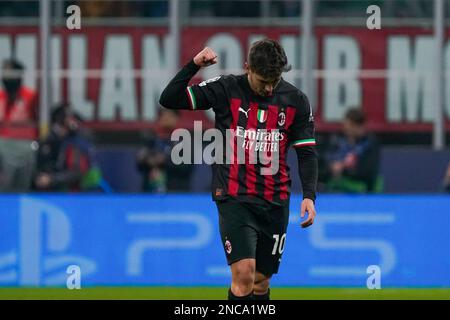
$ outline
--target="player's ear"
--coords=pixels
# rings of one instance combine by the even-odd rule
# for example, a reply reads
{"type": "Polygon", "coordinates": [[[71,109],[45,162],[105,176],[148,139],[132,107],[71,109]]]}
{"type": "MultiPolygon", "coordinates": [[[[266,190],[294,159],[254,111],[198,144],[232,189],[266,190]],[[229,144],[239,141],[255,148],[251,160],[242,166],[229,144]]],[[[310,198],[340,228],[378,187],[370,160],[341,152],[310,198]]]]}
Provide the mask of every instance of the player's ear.
{"type": "Polygon", "coordinates": [[[247,74],[250,72],[250,69],[247,61],[246,63],[245,61],[244,65],[244,69],[247,74]]]}

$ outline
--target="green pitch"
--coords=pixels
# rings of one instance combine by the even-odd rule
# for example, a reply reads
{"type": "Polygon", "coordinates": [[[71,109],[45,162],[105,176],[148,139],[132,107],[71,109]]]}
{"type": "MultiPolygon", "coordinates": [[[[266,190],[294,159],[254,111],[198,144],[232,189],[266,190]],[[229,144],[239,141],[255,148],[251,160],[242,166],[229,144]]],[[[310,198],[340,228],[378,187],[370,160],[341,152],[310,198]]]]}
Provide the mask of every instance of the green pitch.
{"type": "MultiPolygon", "coordinates": [[[[87,287],[79,290],[69,290],[65,288],[0,288],[0,299],[118,299],[155,299],[160,300],[191,299],[206,300],[210,299],[215,300],[226,300],[227,288],[217,287],[87,287]]],[[[315,299],[343,299],[347,300],[360,299],[368,300],[409,299],[429,299],[450,300],[450,288],[418,288],[398,289],[388,288],[377,290],[370,290],[363,288],[283,288],[274,287],[271,292],[271,298],[275,300],[280,299],[292,300],[315,299]]]]}

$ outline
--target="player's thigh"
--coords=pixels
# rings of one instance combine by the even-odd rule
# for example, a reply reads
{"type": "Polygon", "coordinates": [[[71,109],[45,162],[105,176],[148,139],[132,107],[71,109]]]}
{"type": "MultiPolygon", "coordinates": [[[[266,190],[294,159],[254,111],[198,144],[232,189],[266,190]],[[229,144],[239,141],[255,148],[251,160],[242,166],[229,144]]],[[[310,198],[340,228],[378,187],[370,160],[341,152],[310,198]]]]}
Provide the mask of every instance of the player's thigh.
{"type": "Polygon", "coordinates": [[[260,226],[259,235],[256,253],[256,270],[262,274],[269,278],[273,274],[277,273],[280,265],[286,242],[286,235],[289,217],[289,209],[287,205],[283,207],[273,207],[271,214],[271,222],[260,226]]]}
{"type": "Polygon", "coordinates": [[[256,230],[253,228],[249,219],[250,215],[246,207],[235,201],[219,201],[217,205],[219,213],[219,226],[222,244],[225,252],[228,264],[230,265],[238,261],[249,258],[254,259],[256,258],[256,251],[258,235],[256,230]]]}

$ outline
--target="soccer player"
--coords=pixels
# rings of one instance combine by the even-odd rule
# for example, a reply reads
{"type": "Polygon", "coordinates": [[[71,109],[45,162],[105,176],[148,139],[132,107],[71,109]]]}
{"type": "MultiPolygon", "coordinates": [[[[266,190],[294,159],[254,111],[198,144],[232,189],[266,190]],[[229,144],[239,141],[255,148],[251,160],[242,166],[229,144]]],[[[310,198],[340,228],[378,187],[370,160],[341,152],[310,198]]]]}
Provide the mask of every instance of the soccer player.
{"type": "Polygon", "coordinates": [[[313,224],[316,213],[315,205],[318,168],[315,147],[313,115],[306,95],[282,78],[282,73],[290,70],[285,52],[278,42],[270,39],[265,39],[252,44],[244,66],[245,75],[223,75],[203,82],[198,85],[187,86],[199,69],[217,63],[219,56],[210,48],[206,47],[182,68],[165,88],[160,98],[160,104],[166,108],[198,110],[214,109],[215,115],[215,127],[226,137],[230,139],[226,144],[232,145],[232,161],[217,162],[213,166],[212,196],[218,208],[220,233],[228,264],[231,268],[232,277],[228,295],[229,300],[270,300],[269,280],[278,271],[285,242],[289,216],[290,176],[286,161],[288,146],[294,147],[297,154],[303,191],[303,200],[301,204],[301,218],[307,217],[300,225],[305,228],[313,224]],[[262,169],[267,169],[267,159],[269,155],[278,161],[277,170],[273,170],[273,174],[263,174],[262,169]],[[251,158],[257,149],[264,152],[256,160],[251,158]],[[245,164],[238,161],[238,154],[245,155],[245,164]],[[235,133],[227,135],[227,131],[235,133]]]}

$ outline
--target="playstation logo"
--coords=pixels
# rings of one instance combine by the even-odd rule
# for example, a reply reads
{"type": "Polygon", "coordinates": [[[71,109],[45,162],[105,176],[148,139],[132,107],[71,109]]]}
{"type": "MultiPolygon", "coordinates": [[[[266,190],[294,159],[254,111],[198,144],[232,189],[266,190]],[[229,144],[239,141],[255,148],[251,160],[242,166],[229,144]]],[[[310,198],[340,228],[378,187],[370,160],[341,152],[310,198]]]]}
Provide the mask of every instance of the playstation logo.
{"type": "Polygon", "coordinates": [[[23,286],[46,286],[65,285],[67,278],[66,268],[71,265],[77,265],[81,267],[85,275],[91,274],[96,271],[96,263],[86,257],[66,253],[71,243],[71,224],[66,214],[59,208],[43,200],[23,195],[20,199],[20,213],[18,217],[18,247],[0,255],[0,283],[15,284],[23,286]]]}

